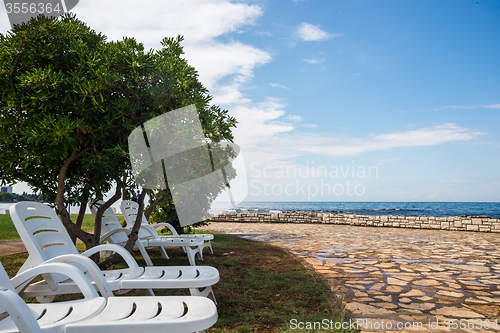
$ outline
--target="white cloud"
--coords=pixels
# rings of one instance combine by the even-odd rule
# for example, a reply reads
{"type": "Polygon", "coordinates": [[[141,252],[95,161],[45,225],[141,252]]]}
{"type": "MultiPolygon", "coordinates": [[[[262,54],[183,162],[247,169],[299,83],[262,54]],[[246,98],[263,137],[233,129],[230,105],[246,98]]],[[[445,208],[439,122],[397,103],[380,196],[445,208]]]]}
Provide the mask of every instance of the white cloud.
{"type": "Polygon", "coordinates": [[[444,124],[431,127],[422,128],[417,130],[397,132],[386,134],[371,135],[363,138],[357,138],[344,135],[318,134],[305,133],[299,134],[284,134],[267,140],[268,144],[265,148],[268,152],[275,151],[279,151],[286,154],[291,158],[307,154],[315,154],[333,157],[344,157],[355,156],[372,151],[387,150],[395,148],[409,147],[428,146],[438,145],[458,141],[466,141],[476,139],[485,134],[484,133],[461,127],[455,124],[444,124]]]}
{"type": "Polygon", "coordinates": [[[452,105],[441,107],[434,110],[449,109],[476,109],[481,108],[496,109],[500,109],[500,104],[494,104],[490,105],[452,105]]]}
{"type": "Polygon", "coordinates": [[[395,162],[401,159],[399,158],[386,158],[384,159],[380,159],[377,161],[377,165],[380,166],[387,164],[385,163],[395,162]]]}
{"type": "Polygon", "coordinates": [[[325,58],[318,58],[314,57],[310,59],[303,59],[303,61],[308,63],[311,64],[320,64],[326,60],[325,58]]]}
{"type": "Polygon", "coordinates": [[[291,121],[297,123],[299,123],[303,121],[303,117],[296,115],[295,115],[289,114],[291,115],[287,115],[286,118],[291,121]]]}
{"type": "Polygon", "coordinates": [[[207,43],[190,44],[185,47],[186,57],[193,66],[198,70],[201,80],[208,89],[212,90],[220,79],[230,76],[234,76],[232,84],[240,85],[247,82],[253,78],[253,71],[256,66],[263,65],[271,60],[270,55],[266,52],[252,46],[236,42],[225,44],[214,41],[207,43]]]}
{"type": "Polygon", "coordinates": [[[300,25],[297,31],[297,36],[304,41],[319,41],[331,39],[337,37],[342,36],[342,34],[332,34],[325,31],[320,28],[319,25],[315,25],[304,22],[300,25]]]}
{"type": "Polygon", "coordinates": [[[257,31],[256,34],[260,36],[271,37],[272,37],[272,36],[271,32],[267,31],[257,31]]]}
{"type": "Polygon", "coordinates": [[[484,108],[495,109],[500,109],[500,104],[494,104],[492,105],[482,105],[480,106],[484,108]]]}
{"type": "MultiPolygon", "coordinates": [[[[80,2],[72,11],[93,29],[106,35],[109,40],[120,40],[125,36],[134,37],[148,49],[153,48],[157,49],[161,47],[160,41],[165,37],[184,36],[185,57],[199,72],[201,81],[210,91],[215,88],[220,79],[232,76],[232,83],[226,80],[226,84],[240,84],[253,78],[253,69],[272,60],[268,53],[253,46],[234,41],[226,43],[218,42],[216,38],[255,24],[256,20],[263,14],[262,10],[259,6],[227,0],[191,0],[187,1],[167,0],[152,0],[141,2],[130,0],[86,0],[80,2]]],[[[10,29],[8,20],[0,19],[0,32],[4,33],[10,29]]],[[[7,16],[4,6],[0,6],[0,17],[7,16]]]]}
{"type": "Polygon", "coordinates": [[[278,83],[270,83],[271,86],[275,88],[281,88],[289,90],[290,89],[286,86],[282,85],[278,83]]]}
{"type": "Polygon", "coordinates": [[[238,121],[238,126],[233,132],[236,143],[247,150],[260,154],[265,153],[262,148],[268,145],[271,138],[277,137],[281,134],[292,130],[296,127],[293,124],[280,120],[286,113],[283,109],[286,105],[280,99],[268,97],[264,102],[255,104],[250,101],[247,103],[239,103],[231,107],[231,114],[235,116],[238,121]]]}
{"type": "Polygon", "coordinates": [[[120,39],[124,36],[133,36],[150,47],[160,47],[159,41],[162,37],[183,34],[186,38],[186,42],[205,42],[229,32],[233,32],[244,26],[254,24],[256,19],[262,14],[262,9],[258,6],[241,3],[233,3],[227,0],[191,0],[187,1],[165,0],[152,0],[140,2],[132,0],[87,0],[80,1],[73,11],[93,28],[103,31],[110,39],[120,39]]]}
{"type": "Polygon", "coordinates": [[[477,108],[477,106],[471,105],[462,105],[464,106],[456,105],[448,105],[450,106],[441,107],[436,109],[436,110],[445,109],[473,109],[477,108]]]}

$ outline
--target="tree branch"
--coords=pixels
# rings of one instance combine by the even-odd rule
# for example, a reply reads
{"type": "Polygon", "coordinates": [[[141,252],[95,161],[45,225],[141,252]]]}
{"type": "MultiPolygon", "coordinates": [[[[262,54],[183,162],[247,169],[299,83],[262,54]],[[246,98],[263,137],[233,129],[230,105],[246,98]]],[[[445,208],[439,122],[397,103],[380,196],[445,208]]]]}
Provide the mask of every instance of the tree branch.
{"type": "MultiPolygon", "coordinates": [[[[135,222],[128,240],[124,248],[131,252],[135,244],[138,239],[138,234],[142,220],[141,217],[143,213],[144,204],[144,200],[146,189],[143,189],[140,196],[139,203],[139,208],[135,222]]],[[[121,260],[121,256],[116,253],[111,256],[100,262],[98,265],[101,270],[106,269],[113,264],[121,260]]]]}
{"type": "Polygon", "coordinates": [[[94,236],[92,234],[85,232],[76,226],[71,220],[70,215],[67,210],[64,203],[65,184],[66,176],[69,167],[72,162],[83,154],[91,148],[87,147],[78,152],[75,150],[64,160],[59,172],[58,179],[58,184],[56,198],[55,203],[63,224],[69,232],[82,240],[85,244],[87,248],[92,247],[94,236]]]}
{"type": "Polygon", "coordinates": [[[158,204],[164,200],[165,198],[166,200],[166,196],[162,196],[162,191],[159,191],[158,194],[155,199],[150,205],[144,212],[144,214],[145,218],[149,220],[149,218],[152,213],[158,204]]]}

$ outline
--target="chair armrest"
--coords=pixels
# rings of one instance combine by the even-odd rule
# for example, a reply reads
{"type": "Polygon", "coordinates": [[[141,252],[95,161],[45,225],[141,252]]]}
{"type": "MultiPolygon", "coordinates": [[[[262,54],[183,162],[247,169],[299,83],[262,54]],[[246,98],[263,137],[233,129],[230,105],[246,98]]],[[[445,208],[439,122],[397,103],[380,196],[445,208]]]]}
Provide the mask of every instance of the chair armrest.
{"type": "Polygon", "coordinates": [[[101,271],[94,261],[86,256],[79,254],[66,254],[68,255],[63,255],[50,259],[42,264],[57,263],[75,263],[81,265],[88,273],[96,284],[97,288],[106,299],[113,296],[112,289],[110,288],[101,271]]]}
{"type": "Polygon", "coordinates": [[[150,225],[155,229],[156,229],[160,227],[165,227],[169,229],[172,234],[177,236],[178,234],[174,227],[171,224],[167,223],[158,223],[154,225],[150,225]]]}
{"type": "Polygon", "coordinates": [[[102,236],[101,234],[100,240],[99,242],[101,243],[108,239],[111,236],[119,232],[123,232],[130,236],[131,232],[131,229],[125,228],[117,228],[105,233],[102,236]]]}
{"type": "Polygon", "coordinates": [[[99,245],[94,247],[82,253],[82,255],[89,257],[94,254],[100,251],[110,251],[118,253],[125,261],[129,267],[133,268],[134,267],[139,267],[139,266],[133,257],[124,247],[114,244],[101,244],[99,245]]]}
{"type": "Polygon", "coordinates": [[[24,301],[20,296],[13,291],[5,288],[0,288],[0,302],[1,306],[0,309],[4,309],[10,316],[16,325],[19,332],[36,333],[43,333],[38,323],[34,317],[33,314],[24,301]]]}
{"type": "Polygon", "coordinates": [[[149,225],[141,224],[140,229],[144,229],[145,230],[149,233],[152,238],[159,238],[159,236],[157,232],[156,232],[154,228],[153,228],[149,225]]]}
{"type": "Polygon", "coordinates": [[[16,288],[16,289],[22,286],[22,288],[26,287],[30,282],[42,274],[55,273],[65,275],[74,281],[82,293],[85,298],[92,298],[99,297],[95,289],[90,282],[80,270],[74,266],[68,264],[56,263],[45,263],[23,272],[11,279],[11,281],[16,288]]]}

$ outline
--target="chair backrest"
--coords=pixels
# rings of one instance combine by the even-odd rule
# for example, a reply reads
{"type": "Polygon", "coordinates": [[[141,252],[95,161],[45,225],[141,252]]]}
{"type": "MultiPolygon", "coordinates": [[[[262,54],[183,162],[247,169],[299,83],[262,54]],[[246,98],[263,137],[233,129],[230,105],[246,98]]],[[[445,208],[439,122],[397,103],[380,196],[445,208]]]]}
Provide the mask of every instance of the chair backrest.
{"type": "MultiPolygon", "coordinates": [[[[136,202],[129,200],[124,200],[120,203],[120,207],[126,223],[127,227],[131,227],[134,225],[137,215],[139,208],[139,204],[136,202]]],[[[141,223],[144,224],[148,225],[148,222],[143,213],[141,223]]]]}
{"type": "MultiPolygon", "coordinates": [[[[139,203],[129,200],[124,200],[120,203],[120,207],[127,227],[132,228],[136,221],[137,215],[139,208],[139,203]]],[[[148,238],[152,236],[144,229],[140,229],[138,235],[139,239],[148,238]]],[[[148,222],[143,213],[141,223],[141,224],[149,226],[148,222]]]]}
{"type": "MultiPolygon", "coordinates": [[[[111,231],[115,229],[122,228],[122,226],[119,221],[111,207],[110,207],[104,211],[102,219],[101,235],[107,232],[111,231]]],[[[108,238],[108,241],[114,244],[120,244],[128,242],[128,235],[124,232],[118,232],[108,238]]],[[[89,207],[95,219],[97,212],[98,208],[105,202],[99,201],[92,205],[89,201],[89,207]]]]}
{"type": "MultiPolygon", "coordinates": [[[[41,264],[47,260],[65,254],[77,254],[79,253],[58,216],[54,210],[45,204],[37,202],[20,202],[10,207],[10,214],[13,222],[29,254],[29,258],[22,267],[20,272],[41,264]]],[[[58,278],[57,281],[62,281],[58,278]]]]}

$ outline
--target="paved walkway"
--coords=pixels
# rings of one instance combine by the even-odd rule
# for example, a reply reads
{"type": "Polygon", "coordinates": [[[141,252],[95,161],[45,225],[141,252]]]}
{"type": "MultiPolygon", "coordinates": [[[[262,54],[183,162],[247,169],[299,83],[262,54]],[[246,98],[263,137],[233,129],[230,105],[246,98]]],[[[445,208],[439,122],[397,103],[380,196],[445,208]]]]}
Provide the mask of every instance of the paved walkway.
{"type": "Polygon", "coordinates": [[[266,242],[280,247],[305,259],[320,273],[324,275],[335,293],[344,299],[349,316],[357,321],[366,332],[500,332],[500,235],[496,234],[392,228],[379,228],[338,225],[267,223],[220,223],[212,223],[202,229],[214,232],[233,234],[249,239],[266,242]]]}
{"type": "Polygon", "coordinates": [[[3,256],[13,254],[26,252],[26,249],[23,243],[20,239],[16,239],[18,240],[4,241],[0,241],[0,256],[3,256]]]}

